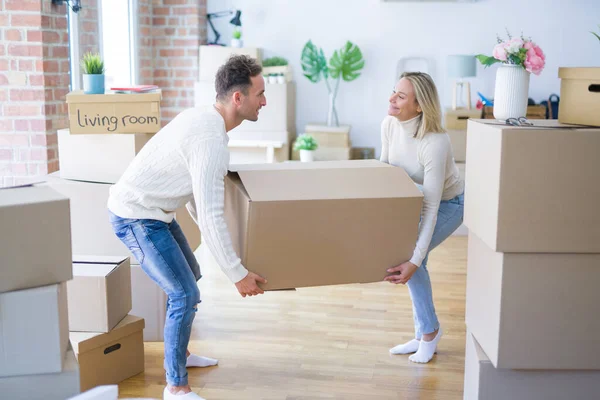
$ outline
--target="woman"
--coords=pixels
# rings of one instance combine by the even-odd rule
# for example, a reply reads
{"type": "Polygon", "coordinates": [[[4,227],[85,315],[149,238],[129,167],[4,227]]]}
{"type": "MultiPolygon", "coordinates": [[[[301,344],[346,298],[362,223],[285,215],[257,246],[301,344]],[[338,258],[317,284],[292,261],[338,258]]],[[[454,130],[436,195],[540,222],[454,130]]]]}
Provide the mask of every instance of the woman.
{"type": "Polygon", "coordinates": [[[424,196],[417,242],[413,255],[409,261],[388,270],[391,274],[384,279],[395,284],[407,284],[413,304],[413,313],[415,324],[415,339],[390,349],[391,354],[404,354],[415,353],[408,358],[413,362],[426,363],[430,361],[442,336],[442,330],[438,321],[433,303],[431,283],[427,267],[428,254],[461,225],[463,219],[464,199],[464,183],[455,164],[449,138],[441,126],[441,113],[438,94],[434,82],[428,74],[419,72],[407,72],[402,75],[389,100],[388,116],[383,121],[381,127],[382,148],[381,161],[404,169],[423,192],[424,196]]]}

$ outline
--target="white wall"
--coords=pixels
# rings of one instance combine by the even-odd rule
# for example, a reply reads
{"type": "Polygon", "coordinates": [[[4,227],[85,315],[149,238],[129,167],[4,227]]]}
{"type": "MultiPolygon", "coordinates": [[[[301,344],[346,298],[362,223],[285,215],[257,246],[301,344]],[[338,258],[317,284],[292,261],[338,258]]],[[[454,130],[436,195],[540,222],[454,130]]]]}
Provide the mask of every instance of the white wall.
{"type": "MultiPolygon", "coordinates": [[[[297,86],[297,128],[300,133],[307,122],[325,121],[327,112],[327,93],[324,83],[313,84],[301,74],[300,57],[303,46],[310,39],[324,50],[327,58],[348,39],[360,46],[365,59],[365,65],[361,77],[351,83],[341,82],[337,103],[340,123],[352,124],[352,136],[353,146],[369,146],[379,148],[379,128],[381,120],[386,114],[388,97],[395,82],[395,72],[398,58],[414,56],[425,57],[433,62],[434,70],[432,75],[438,85],[443,107],[451,104],[452,82],[446,75],[446,56],[450,54],[491,54],[498,33],[504,36],[507,27],[515,37],[522,32],[540,45],[547,57],[546,67],[540,76],[531,76],[530,95],[537,102],[546,99],[550,93],[559,93],[560,82],[557,76],[559,66],[600,66],[600,42],[588,31],[597,30],[600,23],[600,0],[480,0],[471,3],[417,2],[384,2],[380,0],[208,0],[208,13],[236,7],[242,11],[243,37],[245,46],[262,47],[264,57],[277,55],[287,58],[292,65],[297,86]]],[[[485,70],[479,64],[477,78],[470,79],[474,100],[477,90],[492,98],[496,66],[485,70]]],[[[231,35],[230,17],[215,19],[215,26],[222,35],[222,42],[227,43],[231,35]]],[[[213,35],[209,28],[209,39],[213,35]]]]}

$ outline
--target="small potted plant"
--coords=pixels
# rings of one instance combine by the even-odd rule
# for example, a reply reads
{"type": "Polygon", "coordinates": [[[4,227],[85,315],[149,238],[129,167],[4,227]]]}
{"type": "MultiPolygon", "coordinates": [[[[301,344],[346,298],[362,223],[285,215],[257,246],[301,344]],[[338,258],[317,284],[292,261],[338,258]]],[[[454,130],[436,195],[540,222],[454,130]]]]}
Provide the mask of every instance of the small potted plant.
{"type": "Polygon", "coordinates": [[[105,90],[105,78],[104,71],[105,73],[104,62],[98,53],[86,53],[83,57],[82,61],[83,77],[83,88],[85,94],[104,94],[105,90]]]}
{"type": "Polygon", "coordinates": [[[280,83],[285,83],[289,75],[291,79],[291,69],[286,59],[282,57],[275,56],[264,59],[262,64],[264,73],[271,74],[275,74],[276,76],[283,75],[283,82],[280,78],[276,81],[280,83]]]}
{"type": "Polygon", "coordinates": [[[300,134],[297,138],[294,144],[294,150],[299,151],[300,155],[300,162],[310,162],[314,160],[314,151],[317,149],[318,145],[315,139],[311,136],[307,134],[300,134]]]}
{"type": "Polygon", "coordinates": [[[238,26],[233,31],[231,43],[231,47],[239,48],[243,47],[242,33],[238,26]]]}

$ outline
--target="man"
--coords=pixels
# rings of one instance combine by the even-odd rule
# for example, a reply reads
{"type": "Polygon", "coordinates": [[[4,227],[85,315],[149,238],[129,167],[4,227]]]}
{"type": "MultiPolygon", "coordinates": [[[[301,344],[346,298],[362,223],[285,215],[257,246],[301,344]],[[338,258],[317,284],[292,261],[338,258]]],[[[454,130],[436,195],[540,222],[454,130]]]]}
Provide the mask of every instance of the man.
{"type": "Polygon", "coordinates": [[[168,295],[167,314],[164,333],[165,363],[167,385],[163,395],[165,400],[194,400],[203,399],[189,389],[186,366],[200,366],[215,365],[216,360],[190,355],[187,351],[191,328],[200,298],[197,282],[201,277],[200,268],[180,227],[174,219],[174,210],[185,204],[199,226],[203,239],[223,271],[235,285],[243,297],[263,294],[257,283],[266,283],[265,279],[247,270],[233,249],[224,217],[224,178],[228,170],[229,158],[227,133],[246,120],[256,121],[260,110],[266,103],[261,66],[253,59],[246,56],[232,56],[217,72],[215,85],[217,96],[215,105],[204,109],[186,109],[162,129],[146,144],[130,165],[116,185],[111,188],[108,204],[110,219],[116,235],[131,250],[143,269],[168,295]]]}

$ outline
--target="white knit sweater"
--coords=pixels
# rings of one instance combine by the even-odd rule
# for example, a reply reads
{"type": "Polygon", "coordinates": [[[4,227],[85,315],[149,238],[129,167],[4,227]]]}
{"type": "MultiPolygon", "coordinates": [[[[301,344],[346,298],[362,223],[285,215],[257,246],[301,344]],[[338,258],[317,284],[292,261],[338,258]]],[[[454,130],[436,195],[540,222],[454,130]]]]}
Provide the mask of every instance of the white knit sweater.
{"type": "Polygon", "coordinates": [[[381,161],[404,169],[414,182],[422,186],[424,196],[418,237],[415,249],[410,262],[420,267],[427,253],[437,220],[437,215],[441,200],[449,200],[464,192],[464,183],[454,162],[450,140],[446,133],[427,133],[423,139],[414,138],[421,116],[402,122],[390,115],[383,120],[381,127],[381,136],[382,144],[381,161]]]}
{"type": "Polygon", "coordinates": [[[160,220],[169,223],[173,220],[175,210],[186,204],[192,216],[199,226],[203,240],[224,272],[234,284],[244,278],[248,272],[233,248],[224,217],[224,178],[227,173],[229,164],[228,137],[226,133],[224,120],[214,107],[188,109],[181,113],[162,129],[145,145],[132,162],[118,182],[111,189],[107,207],[115,214],[123,218],[160,220]]]}

